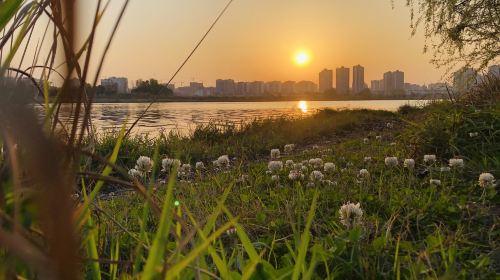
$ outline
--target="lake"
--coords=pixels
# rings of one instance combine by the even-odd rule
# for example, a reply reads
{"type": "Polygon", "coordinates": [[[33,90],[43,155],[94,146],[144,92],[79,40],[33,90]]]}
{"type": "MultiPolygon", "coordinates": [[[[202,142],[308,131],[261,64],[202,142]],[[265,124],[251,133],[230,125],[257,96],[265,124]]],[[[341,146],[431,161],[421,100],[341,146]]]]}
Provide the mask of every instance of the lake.
{"type": "MultiPolygon", "coordinates": [[[[161,131],[168,132],[174,130],[186,135],[200,124],[204,124],[210,121],[218,121],[239,123],[251,121],[255,119],[270,118],[285,116],[300,117],[309,115],[320,109],[328,108],[335,109],[377,109],[395,111],[401,106],[407,104],[419,106],[425,104],[426,100],[367,100],[363,101],[289,101],[267,102],[179,102],[155,103],[138,123],[133,134],[147,134],[156,135],[161,131]]],[[[94,103],[92,113],[93,124],[99,132],[118,128],[127,120],[128,125],[132,124],[137,117],[141,115],[148,105],[147,103],[94,103]]]]}

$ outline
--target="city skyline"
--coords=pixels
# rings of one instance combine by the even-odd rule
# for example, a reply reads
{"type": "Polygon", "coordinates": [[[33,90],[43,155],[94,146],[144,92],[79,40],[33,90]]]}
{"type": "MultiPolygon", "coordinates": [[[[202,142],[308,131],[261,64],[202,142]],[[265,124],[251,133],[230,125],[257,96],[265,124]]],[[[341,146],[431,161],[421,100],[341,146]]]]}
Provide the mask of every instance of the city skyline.
{"type": "MultiPolygon", "coordinates": [[[[409,10],[403,3],[395,2],[393,9],[390,1],[376,1],[345,2],[320,0],[311,5],[309,1],[291,0],[285,5],[281,2],[258,0],[250,2],[237,1],[231,7],[173,82],[177,84],[184,82],[197,81],[213,86],[218,77],[231,77],[237,80],[316,80],[318,69],[323,69],[325,65],[345,65],[351,67],[361,62],[365,69],[365,82],[377,78],[386,69],[400,69],[410,75],[412,83],[425,84],[441,81],[443,70],[437,70],[430,62],[431,54],[423,54],[424,40],[422,33],[411,36],[409,10]],[[296,54],[301,51],[308,54],[308,64],[296,65],[296,54]],[[258,20],[251,16],[258,12],[258,20]],[[279,13],[280,21],[274,20],[279,13]]],[[[111,46],[100,77],[124,76],[131,80],[153,78],[166,83],[197,42],[226,2],[221,0],[215,0],[208,3],[192,0],[165,2],[160,1],[132,2],[111,46]],[[144,29],[158,31],[154,32],[143,32],[144,29]]],[[[103,17],[100,31],[95,40],[96,55],[103,51],[108,34],[121,5],[120,1],[112,1],[107,14],[103,17]]],[[[92,15],[95,1],[77,1],[84,14],[92,15]]],[[[79,22],[83,25],[80,29],[88,30],[90,23],[83,15],[79,22]]],[[[44,28],[35,31],[33,38],[41,37],[44,28]]],[[[47,51],[50,46],[41,49],[47,51]]]]}

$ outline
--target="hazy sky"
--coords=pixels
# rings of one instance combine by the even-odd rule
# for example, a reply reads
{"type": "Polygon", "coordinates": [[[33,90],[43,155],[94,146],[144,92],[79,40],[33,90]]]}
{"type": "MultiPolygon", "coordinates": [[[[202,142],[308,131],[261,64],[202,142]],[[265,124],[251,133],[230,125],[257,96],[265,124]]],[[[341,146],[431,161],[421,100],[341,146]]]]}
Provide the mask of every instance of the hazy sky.
{"type": "MultiPolygon", "coordinates": [[[[383,72],[398,69],[404,71],[408,82],[417,83],[427,83],[440,81],[442,72],[429,63],[430,55],[422,53],[424,41],[421,33],[411,38],[409,11],[404,5],[407,0],[395,0],[394,10],[390,0],[236,0],[199,49],[174,81],[177,86],[190,81],[200,81],[212,86],[217,78],[232,78],[236,80],[311,80],[317,82],[318,72],[324,68],[349,67],[358,64],[365,66],[365,81],[369,85],[371,79],[381,79],[383,72]],[[311,63],[303,68],[293,64],[293,54],[300,49],[307,49],[312,57],[311,63]]],[[[131,81],[141,78],[154,78],[166,82],[200,38],[228,0],[131,0],[123,21],[115,38],[100,77],[115,76],[126,76],[131,81]]],[[[109,10],[103,20],[99,31],[95,58],[97,59],[112,26],[112,20],[116,17],[123,0],[113,0],[109,10]]],[[[91,5],[96,0],[81,0],[82,24],[88,21],[93,12],[91,5]]]]}

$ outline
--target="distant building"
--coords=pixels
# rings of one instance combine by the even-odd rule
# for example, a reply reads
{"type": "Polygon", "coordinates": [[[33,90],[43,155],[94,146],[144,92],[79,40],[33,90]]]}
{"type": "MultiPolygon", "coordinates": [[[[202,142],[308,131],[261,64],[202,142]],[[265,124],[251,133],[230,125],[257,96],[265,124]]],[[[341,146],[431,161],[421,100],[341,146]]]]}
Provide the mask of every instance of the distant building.
{"type": "Polygon", "coordinates": [[[265,83],[261,81],[254,81],[248,83],[248,91],[250,95],[257,96],[263,95],[263,94],[265,90],[265,83]]]}
{"type": "Polygon", "coordinates": [[[466,68],[461,70],[454,73],[453,82],[453,86],[454,90],[460,93],[464,92],[468,90],[478,82],[479,76],[476,70],[472,68],[466,68]]]}
{"type": "Polygon", "coordinates": [[[373,93],[379,92],[383,92],[384,90],[384,80],[372,80],[371,82],[371,86],[370,88],[373,93]]]}
{"type": "Polygon", "coordinates": [[[350,78],[349,77],[349,68],[343,67],[344,66],[341,67],[336,69],[336,90],[338,93],[347,94],[349,91],[350,78]]]}
{"type": "Polygon", "coordinates": [[[248,84],[250,83],[246,82],[237,82],[235,85],[235,89],[236,95],[240,96],[244,96],[249,94],[249,89],[248,84]]]}
{"type": "Polygon", "coordinates": [[[265,91],[268,93],[276,94],[277,93],[281,93],[281,89],[282,83],[279,81],[270,81],[272,82],[267,82],[265,86],[265,91]]]}
{"type": "Polygon", "coordinates": [[[110,90],[115,91],[118,93],[129,93],[128,83],[128,79],[124,77],[111,77],[109,78],[101,79],[101,85],[107,89],[110,90]]]}
{"type": "Polygon", "coordinates": [[[169,89],[173,92],[175,91],[175,84],[168,84],[167,87],[169,89]]]}
{"type": "Polygon", "coordinates": [[[393,72],[394,80],[394,89],[397,90],[404,90],[405,79],[404,76],[404,72],[397,70],[393,72]]]}
{"type": "Polygon", "coordinates": [[[357,65],[353,67],[353,78],[352,89],[353,93],[358,93],[362,91],[365,87],[364,76],[364,67],[361,66],[361,65],[357,65]]]}
{"type": "Polygon", "coordinates": [[[230,79],[217,79],[216,82],[216,93],[220,95],[228,96],[230,95],[234,95],[236,91],[235,83],[234,80],[230,79]]]}
{"type": "Polygon", "coordinates": [[[422,95],[428,93],[428,88],[424,85],[413,84],[409,83],[405,83],[404,86],[404,91],[409,95],[422,95]]]}
{"type": "Polygon", "coordinates": [[[295,92],[298,93],[313,93],[317,92],[317,86],[314,82],[310,81],[300,81],[295,84],[295,92]]]}
{"type": "Polygon", "coordinates": [[[383,83],[384,91],[388,93],[389,93],[395,90],[404,90],[404,72],[397,70],[393,72],[390,71],[383,74],[383,83]]]}
{"type": "Polygon", "coordinates": [[[428,88],[428,92],[434,94],[446,94],[448,91],[448,85],[445,83],[431,83],[433,84],[429,84],[427,88],[428,88]]]}
{"type": "Polygon", "coordinates": [[[319,92],[322,93],[323,93],[333,88],[333,71],[328,69],[323,69],[319,74],[319,92]]]}
{"type": "Polygon", "coordinates": [[[281,92],[284,94],[294,94],[295,92],[295,88],[296,82],[294,81],[285,81],[284,83],[283,81],[281,88],[281,92]]]}

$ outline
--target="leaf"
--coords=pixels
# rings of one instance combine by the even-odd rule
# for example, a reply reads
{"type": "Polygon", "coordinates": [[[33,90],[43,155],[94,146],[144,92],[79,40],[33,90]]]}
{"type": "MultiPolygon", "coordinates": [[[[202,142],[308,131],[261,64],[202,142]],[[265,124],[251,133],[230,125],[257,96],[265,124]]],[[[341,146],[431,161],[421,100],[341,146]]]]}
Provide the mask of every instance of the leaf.
{"type": "Polygon", "coordinates": [[[305,228],[301,237],[298,250],[297,257],[294,268],[292,278],[294,280],[298,280],[302,270],[304,270],[305,266],[305,259],[310,239],[310,230],[313,218],[315,213],[317,203],[318,193],[317,189],[314,194],[310,209],[308,215],[305,228]]]}
{"type": "Polygon", "coordinates": [[[23,0],[7,0],[0,4],[0,30],[4,29],[7,24],[13,16],[14,16],[21,6],[23,0]]]}
{"type": "MultiPolygon", "coordinates": [[[[173,209],[174,205],[173,200],[173,189],[176,180],[176,176],[170,176],[168,184],[164,202],[160,219],[160,224],[155,236],[153,243],[150,249],[149,253],[142,276],[142,279],[153,279],[162,271],[156,269],[161,266],[164,255],[165,248],[172,223],[173,209]]],[[[177,169],[175,166],[172,171],[172,174],[177,174],[177,169]]]]}

